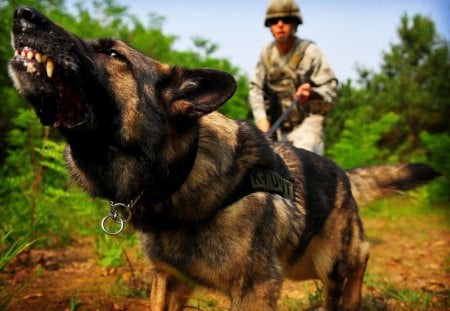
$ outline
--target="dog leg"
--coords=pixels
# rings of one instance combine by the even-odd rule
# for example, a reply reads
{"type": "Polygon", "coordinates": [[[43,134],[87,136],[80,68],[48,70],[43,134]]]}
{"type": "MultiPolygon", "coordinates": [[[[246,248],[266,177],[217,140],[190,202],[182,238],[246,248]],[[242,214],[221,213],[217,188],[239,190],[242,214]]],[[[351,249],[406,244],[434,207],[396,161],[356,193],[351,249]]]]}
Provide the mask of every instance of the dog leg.
{"type": "Polygon", "coordinates": [[[166,304],[167,286],[168,279],[166,274],[158,271],[155,268],[152,283],[150,295],[151,309],[153,311],[162,311],[166,310],[165,308],[166,304]]]}
{"type": "Polygon", "coordinates": [[[359,310],[361,307],[361,296],[364,275],[367,264],[369,257],[369,243],[366,242],[361,244],[361,254],[360,258],[361,260],[358,266],[355,268],[353,273],[347,278],[344,289],[342,300],[342,305],[344,310],[359,310]]]}
{"type": "Polygon", "coordinates": [[[341,310],[340,305],[340,301],[342,296],[343,290],[343,282],[338,282],[328,281],[325,285],[325,299],[324,304],[321,310],[325,310],[329,311],[334,310],[341,310]]]}
{"type": "Polygon", "coordinates": [[[151,311],[173,311],[182,310],[188,300],[193,288],[187,285],[176,277],[173,277],[164,272],[154,269],[154,276],[152,282],[150,297],[151,303],[151,311]]]}
{"type": "Polygon", "coordinates": [[[239,293],[237,293],[231,297],[231,311],[239,311],[243,310],[248,311],[273,311],[277,309],[277,302],[281,288],[282,281],[275,280],[272,280],[257,284],[256,284],[249,288],[243,290],[239,293]]]}
{"type": "Polygon", "coordinates": [[[357,261],[352,263],[344,262],[338,263],[335,267],[335,273],[331,274],[325,282],[325,300],[323,310],[360,310],[361,308],[362,287],[364,274],[369,256],[369,242],[361,242],[358,248],[357,255],[357,261]]]}

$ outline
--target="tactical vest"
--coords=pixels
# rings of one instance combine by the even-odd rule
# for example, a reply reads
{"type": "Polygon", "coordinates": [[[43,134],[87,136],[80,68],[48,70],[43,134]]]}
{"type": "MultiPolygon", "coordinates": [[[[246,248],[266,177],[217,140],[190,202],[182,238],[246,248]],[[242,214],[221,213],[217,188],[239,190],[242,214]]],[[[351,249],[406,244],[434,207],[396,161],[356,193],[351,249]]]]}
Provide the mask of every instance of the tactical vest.
{"type": "MultiPolygon", "coordinates": [[[[305,40],[300,40],[297,44],[288,62],[282,66],[272,60],[272,51],[274,44],[269,45],[265,52],[264,60],[267,74],[264,87],[265,99],[265,105],[267,114],[271,123],[277,120],[281,113],[289,107],[293,99],[293,95],[301,84],[309,81],[302,81],[296,72],[305,52],[311,41],[305,40]]],[[[290,113],[281,126],[282,130],[289,131],[294,127],[302,122],[305,117],[305,113],[297,106],[290,113]]]]}

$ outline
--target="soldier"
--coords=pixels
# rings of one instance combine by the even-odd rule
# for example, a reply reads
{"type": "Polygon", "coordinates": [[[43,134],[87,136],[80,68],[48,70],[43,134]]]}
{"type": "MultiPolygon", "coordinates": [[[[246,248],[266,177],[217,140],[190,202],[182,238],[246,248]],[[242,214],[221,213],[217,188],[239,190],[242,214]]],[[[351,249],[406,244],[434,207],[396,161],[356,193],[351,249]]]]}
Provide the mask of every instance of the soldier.
{"type": "Polygon", "coordinates": [[[256,124],[263,132],[267,132],[270,127],[289,106],[294,98],[299,99],[298,103],[277,130],[277,139],[281,141],[290,141],[297,147],[306,149],[322,155],[324,150],[323,131],[325,116],[333,108],[337,95],[337,79],[328,62],[315,43],[296,37],[297,26],[303,23],[299,7],[294,0],[270,0],[266,11],[265,26],[269,28],[275,40],[263,48],[250,84],[250,102],[256,124]]]}

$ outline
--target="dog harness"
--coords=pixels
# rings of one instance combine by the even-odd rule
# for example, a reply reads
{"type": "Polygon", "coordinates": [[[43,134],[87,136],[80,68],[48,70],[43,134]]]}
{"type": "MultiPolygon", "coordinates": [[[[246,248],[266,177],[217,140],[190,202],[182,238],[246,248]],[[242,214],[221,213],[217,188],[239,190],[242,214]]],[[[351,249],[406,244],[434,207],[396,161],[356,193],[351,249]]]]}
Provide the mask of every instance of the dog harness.
{"type": "Polygon", "coordinates": [[[294,200],[294,190],[293,183],[287,179],[282,177],[274,171],[262,168],[253,169],[249,176],[251,186],[254,191],[260,191],[278,194],[292,201],[294,200]]]}
{"type": "Polygon", "coordinates": [[[281,175],[273,170],[268,168],[256,167],[249,171],[242,179],[240,183],[227,199],[221,204],[219,209],[225,208],[244,197],[257,192],[264,192],[279,195],[291,201],[295,200],[294,191],[294,186],[292,181],[281,175]]]}

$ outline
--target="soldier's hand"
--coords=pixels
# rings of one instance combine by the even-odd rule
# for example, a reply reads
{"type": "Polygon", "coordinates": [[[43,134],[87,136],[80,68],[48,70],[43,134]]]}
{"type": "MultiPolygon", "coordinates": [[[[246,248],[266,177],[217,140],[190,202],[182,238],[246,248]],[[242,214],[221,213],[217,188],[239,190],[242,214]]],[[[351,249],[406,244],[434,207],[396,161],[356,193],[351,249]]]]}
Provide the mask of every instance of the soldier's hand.
{"type": "Polygon", "coordinates": [[[256,126],[263,132],[265,133],[269,131],[270,127],[270,121],[269,123],[268,119],[262,119],[256,122],[256,126]]]}
{"type": "Polygon", "coordinates": [[[304,83],[299,86],[295,94],[294,93],[294,98],[299,98],[300,103],[303,103],[307,101],[311,94],[312,90],[310,83],[304,83]]]}

